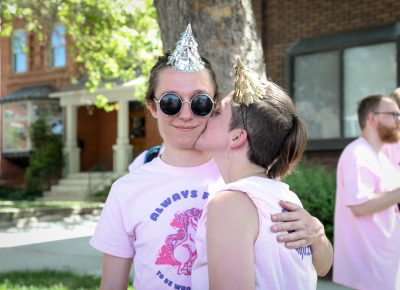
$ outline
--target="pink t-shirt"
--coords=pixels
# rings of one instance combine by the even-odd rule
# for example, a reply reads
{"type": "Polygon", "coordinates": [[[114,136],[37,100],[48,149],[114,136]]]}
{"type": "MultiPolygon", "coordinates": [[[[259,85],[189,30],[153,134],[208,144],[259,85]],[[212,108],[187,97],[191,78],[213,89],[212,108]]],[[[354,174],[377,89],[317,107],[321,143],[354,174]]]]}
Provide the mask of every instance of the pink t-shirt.
{"type": "Polygon", "coordinates": [[[400,218],[397,206],[393,206],[374,214],[361,217],[356,217],[348,206],[364,203],[374,197],[377,193],[389,191],[400,186],[400,172],[396,170],[386,156],[382,153],[378,153],[365,139],[360,137],[348,145],[341,154],[337,169],[337,183],[335,217],[334,246],[334,257],[333,278],[334,282],[356,289],[382,289],[389,290],[400,289],[400,218]]]}
{"type": "Polygon", "coordinates": [[[159,157],[150,162],[145,164],[136,169],[134,173],[130,173],[117,180],[112,187],[98,224],[90,243],[93,247],[102,252],[118,257],[129,258],[133,257],[133,265],[135,273],[134,282],[135,289],[142,290],[167,289],[190,289],[192,266],[197,256],[197,252],[194,241],[198,221],[205,203],[209,195],[209,185],[222,180],[215,162],[211,160],[202,166],[192,167],[174,167],[163,162],[159,157]]]}
{"type": "Polygon", "coordinates": [[[399,171],[400,169],[400,141],[396,143],[386,144],[382,147],[382,151],[389,159],[399,171]]]}
{"type": "MultiPolygon", "coordinates": [[[[259,177],[248,177],[227,185],[222,189],[228,189],[242,191],[248,195],[256,207],[258,212],[259,220],[259,233],[256,241],[254,245],[255,261],[254,270],[255,268],[256,282],[255,289],[286,289],[307,290],[316,289],[317,274],[312,263],[311,248],[307,247],[295,249],[287,249],[282,243],[278,243],[276,239],[276,234],[271,232],[272,221],[271,220],[271,214],[279,213],[283,211],[279,203],[281,199],[290,201],[297,204],[301,205],[297,195],[290,191],[287,184],[277,181],[259,177]]],[[[198,258],[193,266],[192,283],[192,290],[204,290],[209,289],[206,238],[207,210],[208,202],[204,209],[199,224],[196,239],[196,243],[198,251],[198,258]]]]}

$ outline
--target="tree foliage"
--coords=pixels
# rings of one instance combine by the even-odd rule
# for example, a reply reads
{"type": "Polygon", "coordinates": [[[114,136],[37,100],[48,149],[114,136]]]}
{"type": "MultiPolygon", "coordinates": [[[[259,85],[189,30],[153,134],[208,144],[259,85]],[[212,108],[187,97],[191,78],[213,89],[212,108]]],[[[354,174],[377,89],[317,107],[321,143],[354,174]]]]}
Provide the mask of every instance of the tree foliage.
{"type": "MultiPolygon", "coordinates": [[[[137,0],[133,1],[127,0],[0,0],[1,36],[9,36],[13,30],[13,22],[17,19],[23,19],[26,31],[37,33],[40,40],[45,40],[52,26],[57,23],[63,24],[66,28],[69,39],[68,47],[77,62],[81,63],[87,76],[86,86],[88,90],[93,92],[103,81],[106,87],[111,87],[116,79],[129,80],[134,79],[142,75],[147,76],[156,56],[161,53],[161,43],[156,11],[151,0],[137,0]]],[[[143,94],[144,87],[140,87],[134,94],[143,94]]]]}

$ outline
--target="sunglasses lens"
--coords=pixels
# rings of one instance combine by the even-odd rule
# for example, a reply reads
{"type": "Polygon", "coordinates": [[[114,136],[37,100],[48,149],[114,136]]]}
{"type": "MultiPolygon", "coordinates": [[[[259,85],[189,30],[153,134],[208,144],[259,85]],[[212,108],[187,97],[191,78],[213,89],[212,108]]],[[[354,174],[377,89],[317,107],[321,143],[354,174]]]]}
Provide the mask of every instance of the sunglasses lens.
{"type": "Polygon", "coordinates": [[[213,109],[214,104],[212,100],[209,96],[205,95],[197,95],[192,99],[191,104],[191,109],[194,114],[198,116],[204,117],[211,113],[213,109]]]}
{"type": "Polygon", "coordinates": [[[181,100],[177,95],[168,93],[162,96],[159,103],[161,111],[165,114],[171,116],[178,114],[181,110],[182,104],[181,100]]]}

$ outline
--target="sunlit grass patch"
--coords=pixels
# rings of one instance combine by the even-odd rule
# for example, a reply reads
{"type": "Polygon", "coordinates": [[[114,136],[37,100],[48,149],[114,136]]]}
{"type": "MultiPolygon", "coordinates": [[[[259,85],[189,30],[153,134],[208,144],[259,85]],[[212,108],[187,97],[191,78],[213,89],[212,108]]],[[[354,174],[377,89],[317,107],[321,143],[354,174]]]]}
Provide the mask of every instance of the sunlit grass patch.
{"type": "MultiPolygon", "coordinates": [[[[93,290],[99,289],[100,283],[100,277],[89,275],[79,275],[66,271],[60,271],[45,270],[41,271],[16,271],[0,273],[0,290],[93,290]]],[[[127,289],[133,290],[132,281],[129,282],[130,287],[127,289]]]]}

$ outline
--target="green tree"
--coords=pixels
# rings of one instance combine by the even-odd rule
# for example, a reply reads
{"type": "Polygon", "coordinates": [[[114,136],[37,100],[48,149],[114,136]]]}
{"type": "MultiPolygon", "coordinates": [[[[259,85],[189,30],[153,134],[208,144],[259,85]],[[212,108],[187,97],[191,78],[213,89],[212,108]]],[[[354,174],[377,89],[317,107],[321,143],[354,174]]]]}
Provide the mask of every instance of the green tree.
{"type": "MultiPolygon", "coordinates": [[[[88,77],[86,86],[89,91],[93,91],[99,86],[100,82],[104,82],[106,87],[111,87],[116,79],[129,80],[137,78],[142,75],[147,76],[156,56],[161,53],[161,43],[156,11],[151,0],[137,0],[133,1],[121,0],[0,0],[0,15],[1,27],[0,36],[9,36],[13,30],[13,21],[20,19],[24,20],[26,30],[37,34],[40,40],[46,41],[53,24],[60,23],[66,27],[68,36],[71,40],[68,46],[75,60],[82,65],[85,73],[88,77]]],[[[136,95],[144,96],[144,81],[142,86],[135,91],[136,95]]],[[[104,99],[99,99],[99,105],[105,105],[104,99]]]]}

